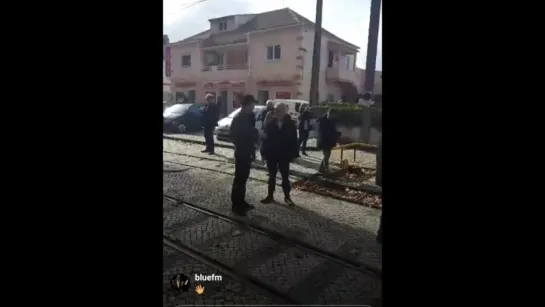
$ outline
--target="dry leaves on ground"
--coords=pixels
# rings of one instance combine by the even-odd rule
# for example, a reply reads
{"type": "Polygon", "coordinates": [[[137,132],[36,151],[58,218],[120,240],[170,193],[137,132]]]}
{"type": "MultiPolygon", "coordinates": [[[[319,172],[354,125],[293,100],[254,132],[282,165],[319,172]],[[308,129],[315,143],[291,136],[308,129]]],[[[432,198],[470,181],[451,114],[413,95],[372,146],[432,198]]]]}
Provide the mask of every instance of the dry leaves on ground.
{"type": "Polygon", "coordinates": [[[326,187],[318,183],[307,180],[302,180],[294,183],[294,187],[304,191],[311,192],[326,196],[331,196],[340,199],[355,203],[361,204],[367,206],[380,209],[382,208],[382,202],[380,196],[357,190],[349,188],[333,187],[326,187]]]}

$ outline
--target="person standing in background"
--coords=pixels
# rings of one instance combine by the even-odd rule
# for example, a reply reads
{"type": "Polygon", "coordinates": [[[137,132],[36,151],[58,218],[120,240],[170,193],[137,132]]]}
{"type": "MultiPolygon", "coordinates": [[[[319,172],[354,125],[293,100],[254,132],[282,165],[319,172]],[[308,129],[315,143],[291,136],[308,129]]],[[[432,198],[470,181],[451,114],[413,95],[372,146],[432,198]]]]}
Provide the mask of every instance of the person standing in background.
{"type": "Polygon", "coordinates": [[[268,193],[266,198],[261,201],[264,204],[274,202],[274,193],[276,185],[276,176],[279,170],[282,178],[282,187],[284,194],[286,204],[290,206],[294,204],[290,196],[291,187],[289,178],[290,162],[299,155],[297,137],[297,129],[296,124],[287,113],[285,105],[281,103],[276,106],[273,118],[267,123],[264,131],[266,138],[264,144],[264,151],[267,163],[267,168],[269,173],[268,184],[268,193]]]}
{"type": "Polygon", "coordinates": [[[334,109],[330,108],[327,113],[318,118],[319,131],[318,144],[318,148],[322,150],[323,155],[323,159],[321,163],[318,171],[324,173],[329,171],[329,161],[332,149],[335,147],[338,141],[341,134],[340,132],[336,130],[335,113],[336,113],[334,109]]]}
{"type": "Polygon", "coordinates": [[[207,104],[203,111],[202,121],[203,121],[204,132],[204,136],[206,144],[206,148],[200,152],[211,154],[215,154],[214,143],[214,130],[219,120],[219,108],[212,94],[206,94],[205,99],[207,104]]]}
{"type": "Polygon", "coordinates": [[[241,102],[242,107],[239,113],[233,118],[230,130],[232,140],[235,146],[234,157],[235,155],[235,171],[231,194],[232,208],[232,212],[243,217],[247,212],[255,207],[245,202],[246,184],[250,174],[252,159],[252,155],[255,155],[255,146],[259,138],[259,134],[253,123],[252,117],[255,119],[253,111],[255,103],[255,98],[251,95],[246,95],[241,102]]]}
{"type": "Polygon", "coordinates": [[[306,104],[302,104],[301,107],[301,113],[299,117],[299,123],[298,128],[299,134],[298,147],[303,155],[308,156],[306,152],[306,147],[309,135],[309,131],[312,130],[311,121],[312,116],[306,104]]]}

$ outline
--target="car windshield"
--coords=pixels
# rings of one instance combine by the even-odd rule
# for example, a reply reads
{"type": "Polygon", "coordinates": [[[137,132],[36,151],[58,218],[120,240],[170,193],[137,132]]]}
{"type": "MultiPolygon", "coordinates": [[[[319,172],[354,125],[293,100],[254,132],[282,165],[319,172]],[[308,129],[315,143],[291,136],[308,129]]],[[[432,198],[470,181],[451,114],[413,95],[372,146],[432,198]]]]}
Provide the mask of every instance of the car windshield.
{"type": "Polygon", "coordinates": [[[235,110],[228,115],[228,118],[234,118],[234,116],[235,116],[240,112],[241,108],[239,108],[235,110]]]}
{"type": "MultiPolygon", "coordinates": [[[[233,112],[229,114],[228,118],[233,118],[240,112],[241,108],[239,108],[233,111],[233,112]]],[[[253,112],[255,116],[258,116],[264,108],[256,108],[258,107],[254,108],[253,112]]]]}
{"type": "Polygon", "coordinates": [[[170,107],[169,107],[164,111],[163,116],[166,116],[174,114],[179,114],[181,115],[186,113],[187,111],[192,105],[191,103],[187,104],[177,104],[170,107]]]}

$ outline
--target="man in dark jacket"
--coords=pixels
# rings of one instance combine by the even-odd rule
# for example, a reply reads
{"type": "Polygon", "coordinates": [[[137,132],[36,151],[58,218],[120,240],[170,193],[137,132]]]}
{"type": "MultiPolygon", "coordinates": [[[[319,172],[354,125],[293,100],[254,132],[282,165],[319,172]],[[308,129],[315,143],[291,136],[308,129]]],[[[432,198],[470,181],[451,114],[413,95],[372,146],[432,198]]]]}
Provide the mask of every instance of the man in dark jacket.
{"type": "Polygon", "coordinates": [[[298,147],[303,155],[308,156],[306,152],[306,146],[308,139],[309,135],[309,131],[312,129],[311,124],[312,115],[308,109],[306,104],[302,104],[300,109],[301,113],[299,117],[299,126],[298,124],[299,136],[298,147]]]}
{"type": "Polygon", "coordinates": [[[319,149],[322,149],[323,159],[320,165],[319,171],[323,173],[329,171],[329,161],[331,153],[332,148],[335,147],[341,134],[340,132],[336,130],[335,113],[335,109],[329,109],[327,113],[323,115],[317,120],[319,125],[318,146],[319,149]]]}
{"type": "Polygon", "coordinates": [[[253,95],[247,95],[243,97],[241,111],[233,118],[230,130],[231,138],[235,146],[235,174],[231,194],[232,206],[232,210],[235,214],[243,216],[254,207],[245,201],[246,183],[249,178],[252,160],[252,157],[255,153],[255,146],[258,140],[259,136],[258,132],[253,122],[255,120],[253,111],[255,102],[253,95]]]}
{"type": "Polygon", "coordinates": [[[219,107],[216,103],[213,95],[208,93],[205,97],[207,104],[203,111],[202,122],[204,129],[204,136],[206,144],[206,148],[200,152],[211,154],[214,154],[214,130],[217,125],[219,118],[219,107]]]}
{"type": "Polygon", "coordinates": [[[279,170],[282,178],[282,187],[285,198],[285,203],[289,205],[294,205],[290,195],[291,188],[289,178],[289,170],[291,161],[298,156],[298,149],[296,124],[286,112],[286,108],[284,104],[280,103],[275,108],[274,116],[267,124],[265,128],[264,151],[267,162],[267,167],[269,172],[268,187],[268,194],[266,198],[262,200],[262,203],[270,203],[274,201],[274,194],[276,183],[276,176],[279,170]]]}
{"type": "MultiPolygon", "coordinates": [[[[376,184],[381,187],[382,187],[382,137],[381,137],[378,148],[378,150],[376,158],[376,184]]],[[[383,233],[382,224],[382,212],[381,214],[378,231],[377,232],[377,242],[382,245],[382,237],[383,233]]]]}

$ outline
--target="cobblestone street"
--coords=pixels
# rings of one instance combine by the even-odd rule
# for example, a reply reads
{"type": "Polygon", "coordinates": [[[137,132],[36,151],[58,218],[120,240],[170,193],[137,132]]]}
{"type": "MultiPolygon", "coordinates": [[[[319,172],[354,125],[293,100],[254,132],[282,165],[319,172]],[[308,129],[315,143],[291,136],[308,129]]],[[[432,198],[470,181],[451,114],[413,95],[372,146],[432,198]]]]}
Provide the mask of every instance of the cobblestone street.
{"type": "MultiPolygon", "coordinates": [[[[379,295],[381,280],[372,274],[351,268],[294,246],[195,210],[163,201],[163,233],[169,239],[191,247],[224,264],[246,274],[302,303],[309,304],[373,304],[379,295]]],[[[298,190],[292,190],[292,197],[297,206],[291,208],[282,203],[264,205],[259,202],[267,193],[267,174],[265,170],[253,168],[247,186],[247,201],[256,206],[244,219],[263,228],[273,230],[349,260],[381,269],[381,248],[375,240],[380,214],[379,210],[298,190]]],[[[233,157],[233,149],[217,147],[215,156],[200,153],[202,145],[164,139],[164,159],[163,192],[167,195],[231,217],[230,193],[235,165],[226,162],[233,157]],[[173,153],[187,154],[191,156],[178,155],[173,153]]],[[[249,288],[237,281],[224,282],[204,297],[197,296],[194,291],[175,295],[165,290],[164,306],[174,306],[178,304],[274,304],[278,302],[264,294],[249,288]]],[[[165,247],[164,256],[164,276],[176,273],[176,265],[180,272],[195,272],[207,270],[204,266],[180,252],[165,247]]],[[[310,167],[314,157],[308,157],[309,166],[292,163],[292,169],[305,174],[316,173],[315,169],[310,167]]],[[[275,199],[283,200],[281,188],[277,187],[275,199]]],[[[295,174],[291,181],[299,179],[295,174]]]]}

